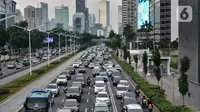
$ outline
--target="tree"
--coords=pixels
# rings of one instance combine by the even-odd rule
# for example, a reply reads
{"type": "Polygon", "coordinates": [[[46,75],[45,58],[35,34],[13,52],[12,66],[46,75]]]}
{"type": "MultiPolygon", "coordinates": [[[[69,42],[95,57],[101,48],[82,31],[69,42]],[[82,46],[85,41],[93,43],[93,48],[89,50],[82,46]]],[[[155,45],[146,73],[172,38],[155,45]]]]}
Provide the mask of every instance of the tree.
{"type": "Polygon", "coordinates": [[[126,44],[128,48],[129,44],[132,40],[136,40],[136,33],[134,31],[133,27],[129,24],[127,24],[123,30],[123,35],[124,35],[126,39],[126,44]]]}
{"type": "Polygon", "coordinates": [[[138,60],[138,55],[134,55],[134,59],[136,66],[135,64],[136,70],[137,72],[138,60]]]}
{"type": "Polygon", "coordinates": [[[131,58],[130,51],[127,51],[127,55],[129,59],[129,64],[131,64],[131,58]]]}
{"type": "Polygon", "coordinates": [[[116,35],[114,31],[112,30],[111,30],[109,35],[109,39],[110,39],[114,36],[116,35]]]}
{"type": "Polygon", "coordinates": [[[157,79],[158,83],[159,86],[159,82],[162,76],[161,77],[161,73],[160,70],[161,72],[160,68],[161,60],[161,56],[158,48],[156,48],[153,52],[153,61],[155,66],[154,69],[154,73],[157,79]]]}
{"type": "Polygon", "coordinates": [[[145,76],[145,78],[148,70],[147,64],[148,62],[148,58],[146,50],[143,54],[143,61],[142,59],[143,63],[143,71],[145,76]]]}
{"type": "Polygon", "coordinates": [[[124,57],[123,56],[124,60],[127,60],[128,55],[127,54],[127,50],[126,46],[123,47],[124,57]]]}
{"type": "Polygon", "coordinates": [[[180,59],[180,71],[181,75],[179,79],[178,78],[179,91],[182,95],[183,101],[183,107],[184,105],[184,96],[187,94],[188,90],[188,80],[187,71],[189,70],[190,66],[190,60],[188,56],[184,56],[184,57],[180,59]]]}

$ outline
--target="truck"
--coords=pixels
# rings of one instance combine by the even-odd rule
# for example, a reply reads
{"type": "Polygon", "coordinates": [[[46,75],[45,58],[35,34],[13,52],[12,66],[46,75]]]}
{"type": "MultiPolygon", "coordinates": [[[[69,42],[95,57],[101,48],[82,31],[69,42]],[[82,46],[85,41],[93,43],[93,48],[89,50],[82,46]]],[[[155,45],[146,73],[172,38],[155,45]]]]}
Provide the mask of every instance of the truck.
{"type": "Polygon", "coordinates": [[[24,103],[24,106],[25,112],[49,112],[54,103],[54,97],[53,93],[49,90],[34,90],[28,94],[24,103]]]}

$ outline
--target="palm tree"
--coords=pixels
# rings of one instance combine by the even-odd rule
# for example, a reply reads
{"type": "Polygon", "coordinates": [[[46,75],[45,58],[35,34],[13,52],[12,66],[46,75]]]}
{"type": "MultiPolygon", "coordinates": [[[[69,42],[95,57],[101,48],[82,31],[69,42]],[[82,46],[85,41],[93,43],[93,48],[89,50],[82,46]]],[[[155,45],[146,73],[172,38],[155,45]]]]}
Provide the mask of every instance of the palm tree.
{"type": "Polygon", "coordinates": [[[135,33],[133,28],[130,24],[126,24],[126,26],[123,31],[123,35],[125,36],[127,46],[130,44],[127,44],[134,40],[135,42],[136,38],[136,33],[135,33]]]}
{"type": "MultiPolygon", "coordinates": [[[[138,31],[145,32],[145,33],[146,40],[150,40],[149,39],[148,35],[149,37],[148,33],[149,33],[153,30],[153,26],[151,22],[145,21],[146,22],[142,25],[140,30],[138,31]]],[[[149,47],[151,46],[146,46],[149,47]]],[[[147,41],[146,42],[147,44],[147,41]]]]}

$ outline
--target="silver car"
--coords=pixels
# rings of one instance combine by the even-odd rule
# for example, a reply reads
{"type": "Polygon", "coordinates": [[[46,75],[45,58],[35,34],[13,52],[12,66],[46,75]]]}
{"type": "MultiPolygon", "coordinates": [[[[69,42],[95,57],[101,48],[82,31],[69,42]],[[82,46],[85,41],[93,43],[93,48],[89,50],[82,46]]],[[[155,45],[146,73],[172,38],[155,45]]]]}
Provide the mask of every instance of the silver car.
{"type": "Polygon", "coordinates": [[[60,94],[60,90],[59,86],[55,83],[52,83],[50,84],[44,89],[49,90],[56,96],[58,96],[60,94]]]}
{"type": "Polygon", "coordinates": [[[116,90],[116,97],[118,98],[122,98],[123,97],[123,93],[126,92],[128,92],[128,90],[125,85],[121,84],[118,84],[116,90]]]}

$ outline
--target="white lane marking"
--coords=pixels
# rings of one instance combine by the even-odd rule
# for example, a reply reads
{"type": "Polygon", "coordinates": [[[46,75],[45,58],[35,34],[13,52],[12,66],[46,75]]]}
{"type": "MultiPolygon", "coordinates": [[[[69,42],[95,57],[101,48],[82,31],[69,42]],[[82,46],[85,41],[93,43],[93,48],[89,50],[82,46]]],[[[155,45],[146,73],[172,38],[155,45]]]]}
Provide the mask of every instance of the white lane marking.
{"type": "Polygon", "coordinates": [[[89,99],[87,99],[87,102],[89,102],[89,99]]]}
{"type": "Polygon", "coordinates": [[[85,112],[87,112],[87,108],[85,108],[85,112]]]}
{"type": "Polygon", "coordinates": [[[112,91],[111,86],[109,80],[107,83],[110,96],[110,99],[112,104],[113,112],[118,112],[115,101],[113,92],[112,91]]]}
{"type": "Polygon", "coordinates": [[[63,103],[65,99],[63,99],[62,101],[63,103]]]}
{"type": "Polygon", "coordinates": [[[90,92],[88,92],[88,95],[90,95],[90,92]]]}

